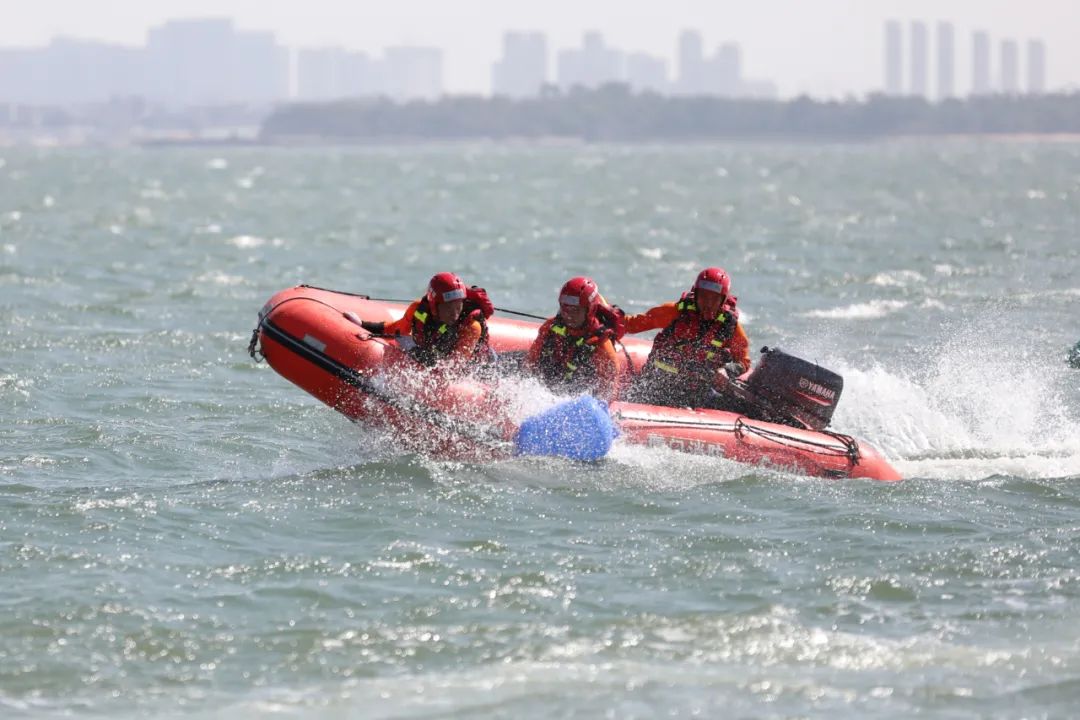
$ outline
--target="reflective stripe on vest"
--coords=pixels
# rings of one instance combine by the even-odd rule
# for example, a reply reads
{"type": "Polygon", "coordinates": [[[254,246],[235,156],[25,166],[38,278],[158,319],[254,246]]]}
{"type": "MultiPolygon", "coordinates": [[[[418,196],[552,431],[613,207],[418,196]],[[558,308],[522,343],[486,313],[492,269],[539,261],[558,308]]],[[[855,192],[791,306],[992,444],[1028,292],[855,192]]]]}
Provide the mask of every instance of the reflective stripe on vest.
{"type": "MultiPolygon", "coordinates": [[[[676,305],[676,309],[682,312],[688,311],[692,312],[697,311],[697,306],[693,301],[681,300],[676,305]]],[[[721,309],[714,320],[722,324],[727,321],[727,316],[721,304],[721,309]]]]}
{"type": "MultiPolygon", "coordinates": [[[[422,311],[418,310],[414,312],[414,317],[422,324],[426,324],[429,314],[422,311]]],[[[449,329],[448,324],[444,323],[435,331],[441,334],[445,334],[449,329]]]]}
{"type": "Polygon", "coordinates": [[[652,365],[659,369],[672,374],[679,374],[679,369],[674,366],[659,360],[653,360],[652,365]]]}
{"type": "Polygon", "coordinates": [[[721,352],[727,345],[727,339],[718,339],[718,332],[730,336],[725,330],[733,328],[728,319],[735,320],[722,308],[714,321],[706,321],[698,311],[698,305],[692,296],[686,295],[674,304],[680,315],[658,335],[648,361],[648,367],[672,375],[678,375],[682,370],[692,368],[687,363],[705,363],[711,366],[724,358],[721,352]]]}
{"type": "Polygon", "coordinates": [[[579,367],[579,365],[573,362],[574,355],[583,350],[587,350],[591,352],[595,352],[595,346],[587,343],[588,338],[583,336],[575,340],[568,336],[568,330],[567,326],[559,324],[554,324],[549,328],[552,333],[568,340],[572,340],[572,345],[576,352],[563,362],[565,370],[563,373],[563,380],[570,380],[579,367]]]}

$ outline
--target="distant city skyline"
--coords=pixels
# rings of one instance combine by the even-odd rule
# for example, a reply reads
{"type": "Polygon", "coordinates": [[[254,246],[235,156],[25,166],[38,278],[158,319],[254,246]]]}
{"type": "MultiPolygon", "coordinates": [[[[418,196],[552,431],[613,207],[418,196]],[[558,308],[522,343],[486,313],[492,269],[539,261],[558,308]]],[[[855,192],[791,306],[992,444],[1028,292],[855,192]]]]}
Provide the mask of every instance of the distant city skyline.
{"type": "MultiPolygon", "coordinates": [[[[271,31],[244,31],[228,18],[171,19],[148,30],[145,45],[122,45],[99,41],[58,37],[41,47],[0,48],[0,102],[36,105],[74,105],[138,98],[173,108],[243,103],[264,105],[288,100],[331,101],[345,98],[386,97],[396,101],[435,100],[446,94],[443,76],[443,50],[434,47],[414,46],[384,47],[378,54],[338,47],[285,48],[271,31]]],[[[544,33],[504,32],[502,56],[492,63],[490,94],[521,98],[539,96],[549,85],[568,92],[575,88],[595,89],[610,83],[625,83],[634,91],[674,95],[777,98],[775,82],[747,77],[742,72],[742,50],[735,42],[711,46],[698,30],[684,30],[678,38],[678,57],[672,73],[665,58],[609,45],[600,32],[585,32],[579,46],[556,50],[553,72],[544,33]]]]}
{"type": "Polygon", "coordinates": [[[956,80],[957,47],[955,26],[949,21],[936,21],[935,43],[931,46],[928,22],[920,20],[909,21],[905,32],[905,23],[894,19],[885,22],[883,28],[883,66],[882,92],[894,96],[908,95],[933,100],[998,93],[1009,94],[1041,94],[1047,90],[1046,75],[1047,48],[1044,41],[1038,38],[1027,38],[1022,81],[1020,42],[1013,36],[997,39],[998,52],[996,62],[992,50],[994,42],[987,32],[980,30],[970,33],[971,81],[959,89],[956,80]],[[931,63],[936,64],[936,85],[932,88],[929,80],[931,63]]]}
{"type": "MultiPolygon", "coordinates": [[[[147,30],[145,45],[128,46],[97,41],[57,37],[46,46],[26,48],[0,47],[0,102],[63,104],[97,102],[120,97],[138,97],[175,106],[334,100],[343,98],[385,96],[395,100],[433,100],[452,92],[444,84],[444,50],[435,47],[401,46],[381,48],[381,56],[338,46],[290,48],[280,45],[274,32],[242,30],[229,18],[171,19],[147,30]]],[[[579,46],[555,49],[553,66],[544,32],[503,32],[501,55],[490,64],[491,85],[480,94],[522,98],[539,95],[545,86],[596,88],[608,83],[626,83],[633,91],[677,95],[779,98],[776,82],[744,76],[742,48],[736,43],[708,44],[700,30],[685,29],[679,35],[673,64],[665,57],[611,46],[598,31],[585,32],[579,46]]],[[[955,27],[951,22],[937,20],[932,43],[931,24],[919,19],[902,22],[895,19],[884,22],[882,83],[870,92],[938,99],[996,92],[1014,94],[1046,91],[1047,48],[1041,38],[1026,39],[1026,62],[1021,69],[1021,45],[1014,37],[999,40],[997,65],[992,68],[989,35],[981,30],[971,34],[971,84],[957,91],[955,27]],[[931,89],[931,63],[937,68],[931,89]]]]}
{"type": "MultiPolygon", "coordinates": [[[[454,4],[427,0],[400,0],[379,6],[336,0],[101,0],[92,4],[70,0],[41,0],[7,11],[0,27],[0,46],[44,46],[55,35],[133,45],[145,43],[147,28],[173,18],[230,17],[245,31],[275,32],[279,44],[292,48],[336,46],[369,53],[389,46],[429,46],[443,49],[445,90],[454,93],[487,93],[491,87],[491,64],[500,56],[504,30],[544,33],[551,56],[549,76],[554,75],[558,49],[578,47],[585,31],[598,30],[609,45],[669,62],[669,76],[675,73],[678,33],[694,28],[710,39],[710,47],[732,42],[741,46],[746,75],[774,80],[783,98],[805,93],[823,98],[880,91],[883,76],[882,23],[889,18],[949,19],[957,28],[957,92],[962,95],[972,73],[970,53],[965,50],[973,30],[982,29],[994,39],[994,65],[999,63],[999,38],[1042,38],[1047,48],[1045,73],[1047,89],[1080,88],[1080,49],[1072,39],[1079,10],[1073,0],[935,0],[874,0],[814,0],[761,0],[751,5],[711,0],[643,0],[630,7],[614,0],[549,0],[542,4],[505,3],[494,0],[458,0],[454,4]]],[[[1027,49],[1020,46],[1022,82],[1027,49]]],[[[930,26],[930,43],[938,39],[930,26]]]]}

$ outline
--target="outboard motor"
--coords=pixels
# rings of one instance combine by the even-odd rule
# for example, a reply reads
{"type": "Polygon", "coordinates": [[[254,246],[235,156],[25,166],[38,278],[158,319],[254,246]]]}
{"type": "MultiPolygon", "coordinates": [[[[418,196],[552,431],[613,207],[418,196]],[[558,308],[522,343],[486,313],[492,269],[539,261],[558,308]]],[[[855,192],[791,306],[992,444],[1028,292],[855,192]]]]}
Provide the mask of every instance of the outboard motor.
{"type": "Polygon", "coordinates": [[[745,414],[756,419],[785,424],[806,429],[821,430],[829,425],[843,388],[843,378],[834,372],[776,349],[764,347],[759,362],[743,383],[738,383],[736,393],[744,405],[745,414]]]}

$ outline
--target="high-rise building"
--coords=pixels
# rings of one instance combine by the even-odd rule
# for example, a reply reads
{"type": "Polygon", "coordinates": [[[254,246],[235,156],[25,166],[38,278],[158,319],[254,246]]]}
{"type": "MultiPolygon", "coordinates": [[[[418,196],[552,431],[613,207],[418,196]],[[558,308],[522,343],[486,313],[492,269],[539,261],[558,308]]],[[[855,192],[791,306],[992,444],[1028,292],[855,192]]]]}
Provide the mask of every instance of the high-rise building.
{"type": "Polygon", "coordinates": [[[436,100],[443,94],[442,50],[428,47],[389,47],[384,50],[383,68],[386,94],[396,100],[436,100]]]}
{"type": "Polygon", "coordinates": [[[924,98],[928,96],[929,46],[927,25],[921,21],[913,21],[910,26],[911,42],[911,64],[910,93],[915,96],[924,98]]]}
{"type": "Polygon", "coordinates": [[[172,20],[149,30],[147,46],[149,74],[157,80],[150,92],[152,99],[183,105],[218,104],[231,100],[231,74],[234,32],[232,20],[225,18],[207,18],[203,19],[172,20]]]}
{"type": "Polygon", "coordinates": [[[503,56],[492,66],[492,94],[518,98],[538,96],[547,79],[548,54],[546,37],[540,32],[507,32],[503,38],[503,56]]]}
{"type": "Polygon", "coordinates": [[[664,93],[668,91],[669,87],[667,64],[666,60],[643,53],[631,53],[626,56],[625,76],[627,82],[636,93],[645,91],[657,93],[664,93]]]}
{"type": "Polygon", "coordinates": [[[34,88],[44,83],[44,70],[43,63],[35,61],[35,56],[41,52],[22,48],[0,48],[0,103],[30,103],[35,101],[30,97],[34,88]]]}
{"type": "Polygon", "coordinates": [[[1043,41],[1035,39],[1027,42],[1027,92],[1033,94],[1042,94],[1046,92],[1046,47],[1043,41]]]}
{"type": "Polygon", "coordinates": [[[978,31],[973,34],[972,75],[972,95],[984,95],[992,93],[990,63],[990,42],[989,35],[983,31],[978,31]]]}
{"type": "Polygon", "coordinates": [[[937,99],[942,100],[955,96],[955,62],[954,31],[952,23],[940,22],[937,26],[937,99]]]}
{"type": "Polygon", "coordinates": [[[45,50],[44,55],[49,80],[44,89],[47,101],[61,104],[99,102],[115,96],[141,94],[148,86],[142,67],[144,52],[141,48],[115,46],[97,42],[60,38],[55,38],[45,50]]]}
{"type": "Polygon", "coordinates": [[[347,97],[374,97],[385,93],[385,82],[382,63],[363,52],[351,51],[345,54],[339,69],[338,80],[342,94],[347,97]]]}
{"type": "Polygon", "coordinates": [[[269,103],[281,100],[289,96],[289,51],[278,44],[273,33],[238,31],[235,35],[234,58],[232,68],[232,96],[234,100],[246,102],[269,103]]]}
{"type": "Polygon", "coordinates": [[[902,94],[902,35],[901,22],[894,20],[885,22],[884,91],[887,95],[897,96],[902,94]]]}
{"type": "Polygon", "coordinates": [[[382,76],[382,65],[362,52],[348,51],[339,47],[307,48],[298,51],[296,57],[296,97],[302,101],[321,102],[353,97],[371,97],[381,94],[385,88],[382,76]]]}
{"type": "Polygon", "coordinates": [[[148,31],[146,53],[146,74],[154,80],[148,85],[147,94],[151,99],[181,105],[215,104],[242,101],[282,99],[288,84],[288,64],[286,51],[276,44],[273,34],[236,32],[232,20],[225,18],[171,20],[148,31]]]}
{"type": "Polygon", "coordinates": [[[0,102],[11,102],[37,104],[75,104],[101,102],[115,97],[141,95],[147,88],[147,80],[144,74],[144,49],[68,38],[54,38],[48,46],[41,48],[13,48],[0,51],[0,102]]]}
{"type": "Polygon", "coordinates": [[[704,90],[704,77],[705,71],[704,46],[702,36],[698,31],[686,30],[680,34],[678,44],[678,63],[676,83],[676,87],[680,93],[690,95],[702,94],[704,90]]]}
{"type": "Polygon", "coordinates": [[[1002,40],[1000,48],[1001,53],[1000,60],[1000,88],[1003,93],[1010,94],[1015,94],[1020,91],[1019,78],[1019,52],[1018,43],[1014,40],[1002,40]]]}
{"type": "Polygon", "coordinates": [[[339,47],[323,47],[321,48],[302,48],[296,52],[296,98],[302,101],[319,102],[342,98],[347,94],[343,88],[342,78],[347,52],[339,47]]]}
{"type": "Polygon", "coordinates": [[[741,94],[742,75],[741,60],[741,51],[738,45],[731,43],[726,43],[718,48],[713,55],[705,59],[701,84],[701,91],[708,95],[727,97],[734,97],[741,94]]]}
{"type": "MultiPolygon", "coordinates": [[[[737,96],[746,94],[746,83],[742,74],[742,56],[740,47],[734,43],[724,43],[711,55],[705,56],[701,33],[687,29],[679,35],[677,74],[673,84],[675,92],[686,95],[737,96]]],[[[755,94],[768,94],[770,88],[759,82],[755,86],[755,94]]]]}
{"type": "Polygon", "coordinates": [[[269,103],[287,98],[289,89],[289,55],[270,32],[237,31],[229,19],[173,20],[148,30],[146,47],[131,47],[67,38],[54,38],[48,47],[6,51],[0,59],[0,100],[39,104],[85,104],[139,96],[150,100],[178,106],[233,103],[269,103]]]}
{"type": "Polygon", "coordinates": [[[558,85],[566,90],[578,86],[585,88],[597,88],[607,83],[620,82],[624,79],[624,53],[606,46],[601,35],[596,32],[589,32],[584,35],[582,48],[565,50],[559,52],[557,65],[558,85]]]}

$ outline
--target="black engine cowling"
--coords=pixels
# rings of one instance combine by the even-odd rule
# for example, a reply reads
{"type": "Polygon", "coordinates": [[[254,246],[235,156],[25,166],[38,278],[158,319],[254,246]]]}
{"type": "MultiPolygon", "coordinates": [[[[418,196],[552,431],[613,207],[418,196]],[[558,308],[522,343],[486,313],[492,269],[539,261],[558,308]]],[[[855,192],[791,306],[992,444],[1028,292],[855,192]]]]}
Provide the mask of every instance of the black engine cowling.
{"type": "Polygon", "coordinates": [[[843,378],[834,372],[776,349],[765,347],[758,363],[743,383],[738,384],[738,394],[744,404],[746,415],[763,420],[816,430],[824,429],[830,422],[843,388],[843,378]]]}

